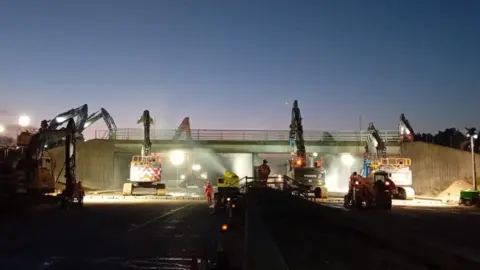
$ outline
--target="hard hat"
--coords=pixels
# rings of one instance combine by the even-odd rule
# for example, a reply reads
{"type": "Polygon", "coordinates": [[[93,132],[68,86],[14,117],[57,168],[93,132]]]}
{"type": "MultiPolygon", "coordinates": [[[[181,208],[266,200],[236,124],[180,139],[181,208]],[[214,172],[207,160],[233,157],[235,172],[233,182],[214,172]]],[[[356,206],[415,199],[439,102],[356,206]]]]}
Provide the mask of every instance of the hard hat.
{"type": "Polygon", "coordinates": [[[265,158],[263,161],[264,164],[267,164],[268,162],[265,158]]]}

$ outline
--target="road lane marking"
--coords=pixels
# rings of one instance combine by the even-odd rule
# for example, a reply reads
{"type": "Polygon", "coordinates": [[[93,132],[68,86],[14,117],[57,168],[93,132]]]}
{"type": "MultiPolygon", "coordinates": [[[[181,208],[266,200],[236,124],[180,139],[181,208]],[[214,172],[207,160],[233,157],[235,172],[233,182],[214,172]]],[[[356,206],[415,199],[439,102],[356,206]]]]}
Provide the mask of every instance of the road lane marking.
{"type": "Polygon", "coordinates": [[[156,217],[141,224],[128,230],[127,229],[127,233],[131,232],[140,228],[144,227],[149,224],[163,218],[168,216],[188,206],[189,205],[183,205],[183,206],[176,208],[162,215],[156,217]]]}

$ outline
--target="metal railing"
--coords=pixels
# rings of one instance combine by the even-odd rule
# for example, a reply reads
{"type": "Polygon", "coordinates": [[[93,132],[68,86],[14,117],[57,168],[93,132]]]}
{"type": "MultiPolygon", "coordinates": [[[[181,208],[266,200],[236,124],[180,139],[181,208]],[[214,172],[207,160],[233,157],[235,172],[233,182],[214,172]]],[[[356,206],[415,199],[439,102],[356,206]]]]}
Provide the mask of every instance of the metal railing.
{"type": "MultiPolygon", "coordinates": [[[[285,130],[220,130],[194,129],[191,132],[193,141],[282,141],[289,141],[289,131],[285,130]]],[[[369,133],[366,131],[304,131],[304,139],[307,141],[357,141],[365,142],[369,133]]],[[[143,129],[137,128],[126,128],[124,129],[118,129],[112,139],[121,140],[143,140],[143,129]]],[[[151,130],[151,140],[171,140],[175,134],[175,130],[151,130]]],[[[379,132],[382,138],[386,142],[398,142],[400,137],[398,130],[385,130],[379,132]]],[[[96,130],[95,135],[95,139],[108,139],[108,130],[96,130]]]]}

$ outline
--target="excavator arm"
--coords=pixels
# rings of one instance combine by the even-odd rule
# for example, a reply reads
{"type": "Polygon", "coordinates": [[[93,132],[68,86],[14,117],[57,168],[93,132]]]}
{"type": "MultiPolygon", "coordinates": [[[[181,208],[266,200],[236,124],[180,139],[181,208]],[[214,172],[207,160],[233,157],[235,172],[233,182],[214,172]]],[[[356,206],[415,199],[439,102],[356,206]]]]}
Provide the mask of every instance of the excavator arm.
{"type": "Polygon", "coordinates": [[[290,130],[289,134],[290,140],[295,142],[296,152],[296,156],[294,159],[294,164],[292,164],[296,167],[306,167],[306,150],[305,143],[303,135],[303,130],[302,119],[300,109],[298,105],[298,101],[295,100],[293,105],[291,119],[290,130]]]}
{"type": "Polygon", "coordinates": [[[75,137],[76,133],[76,125],[74,120],[71,117],[68,121],[67,127],[57,130],[41,130],[37,133],[31,136],[30,140],[24,152],[24,158],[19,163],[20,167],[25,171],[26,179],[32,179],[35,170],[39,165],[39,161],[45,147],[47,140],[51,139],[60,140],[65,138],[65,165],[66,195],[70,197],[73,195],[75,180],[75,171],[76,167],[75,163],[76,159],[75,153],[76,143],[75,137]]]}
{"type": "Polygon", "coordinates": [[[77,130],[81,130],[79,129],[84,126],[86,121],[87,121],[88,115],[88,106],[89,105],[85,104],[77,108],[69,110],[54,117],[49,123],[47,129],[51,130],[55,130],[59,127],[66,123],[71,119],[77,117],[77,121],[75,122],[75,126],[77,130]]]}
{"type": "Polygon", "coordinates": [[[114,136],[117,130],[117,127],[111,115],[103,108],[101,108],[101,109],[94,113],[89,116],[82,127],[76,131],[81,134],[84,130],[97,121],[102,118],[107,126],[109,130],[109,138],[115,137],[114,136]]]}
{"type": "Polygon", "coordinates": [[[414,139],[414,131],[408,120],[402,112],[400,119],[399,128],[400,140],[404,142],[407,141],[413,141],[414,139]]]}
{"type": "Polygon", "coordinates": [[[148,110],[144,110],[144,111],[141,117],[137,120],[137,124],[143,123],[144,129],[144,138],[142,150],[142,156],[150,156],[151,154],[151,145],[152,145],[150,137],[150,129],[152,124],[154,124],[153,117],[152,119],[148,110]]]}
{"type": "Polygon", "coordinates": [[[190,124],[189,117],[185,117],[177,129],[174,136],[173,136],[172,140],[178,140],[181,136],[184,132],[187,140],[192,140],[191,129],[190,124]]]}
{"type": "Polygon", "coordinates": [[[370,123],[367,130],[368,130],[369,134],[367,138],[366,152],[369,153],[373,153],[379,158],[385,158],[387,154],[387,149],[385,143],[381,137],[378,131],[375,127],[373,123],[370,123]],[[374,151],[375,148],[376,152],[373,152],[374,151]]]}

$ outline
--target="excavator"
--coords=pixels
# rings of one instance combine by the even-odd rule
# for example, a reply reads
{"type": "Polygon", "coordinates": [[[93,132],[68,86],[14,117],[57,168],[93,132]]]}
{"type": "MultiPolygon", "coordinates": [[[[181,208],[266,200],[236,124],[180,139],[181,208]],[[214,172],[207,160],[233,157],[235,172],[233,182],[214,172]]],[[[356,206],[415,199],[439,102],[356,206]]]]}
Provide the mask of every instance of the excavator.
{"type": "Polygon", "coordinates": [[[144,128],[144,138],[141,153],[142,154],[133,156],[130,165],[130,178],[126,181],[130,182],[123,184],[123,195],[127,196],[134,195],[133,191],[138,188],[153,189],[155,190],[157,196],[163,196],[166,194],[165,185],[161,181],[162,167],[160,157],[151,155],[151,149],[152,145],[150,137],[150,128],[153,123],[153,121],[148,110],[144,110],[143,114],[137,122],[139,124],[143,124],[144,128]]]}
{"type": "Polygon", "coordinates": [[[402,113],[400,117],[399,130],[400,138],[401,142],[412,142],[414,139],[414,131],[408,120],[403,113],[402,113]]]}
{"type": "Polygon", "coordinates": [[[293,104],[289,136],[290,138],[290,143],[293,149],[292,153],[293,157],[289,162],[289,167],[286,175],[298,183],[308,186],[313,192],[315,198],[325,198],[329,195],[327,189],[325,186],[325,171],[321,166],[307,167],[307,155],[303,133],[302,119],[300,110],[297,99],[293,104]]]}
{"type": "MultiPolygon", "coordinates": [[[[370,123],[368,127],[368,132],[367,143],[365,148],[364,163],[362,170],[361,176],[365,178],[374,177],[382,173],[388,176],[396,185],[396,190],[392,192],[395,199],[409,200],[413,200],[415,196],[414,190],[412,187],[412,182],[411,159],[400,157],[387,157],[387,147],[373,123],[370,123]]],[[[404,121],[399,125],[405,125],[404,121]]],[[[409,131],[413,131],[410,126],[409,131]]],[[[402,138],[409,138],[404,136],[402,138]]]]}
{"type": "Polygon", "coordinates": [[[8,165],[11,173],[9,176],[9,187],[3,190],[8,194],[3,194],[15,198],[23,195],[26,199],[24,202],[33,201],[36,203],[42,203],[48,200],[52,200],[52,196],[48,195],[55,193],[55,177],[53,173],[56,164],[45,152],[45,144],[48,139],[61,139],[65,138],[66,143],[71,147],[65,147],[65,171],[66,187],[62,194],[63,201],[83,203],[83,195],[78,192],[75,174],[76,164],[75,162],[76,158],[76,126],[73,119],[69,119],[66,127],[55,130],[41,129],[30,137],[26,143],[18,145],[22,156],[18,159],[15,158],[11,159],[8,165]]]}
{"type": "Polygon", "coordinates": [[[114,120],[110,114],[109,115],[108,111],[103,108],[101,108],[101,109],[90,115],[86,120],[84,124],[78,131],[80,138],[80,139],[84,139],[82,134],[84,130],[97,121],[102,118],[107,126],[107,127],[109,131],[108,138],[114,138],[117,130],[117,127],[114,120]]]}

